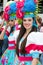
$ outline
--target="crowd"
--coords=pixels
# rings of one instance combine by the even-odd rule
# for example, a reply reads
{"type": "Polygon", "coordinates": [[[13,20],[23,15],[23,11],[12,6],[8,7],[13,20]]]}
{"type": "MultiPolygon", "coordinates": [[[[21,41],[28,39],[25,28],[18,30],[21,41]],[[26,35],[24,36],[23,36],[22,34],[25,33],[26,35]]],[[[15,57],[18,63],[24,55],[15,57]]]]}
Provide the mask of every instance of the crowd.
{"type": "Polygon", "coordinates": [[[9,1],[6,5],[4,11],[1,11],[0,14],[0,65],[43,65],[43,22],[41,17],[36,15],[37,13],[36,14],[37,8],[36,10],[37,6],[37,2],[34,0],[25,0],[21,1],[9,1]],[[21,22],[21,24],[18,23],[21,22]]]}

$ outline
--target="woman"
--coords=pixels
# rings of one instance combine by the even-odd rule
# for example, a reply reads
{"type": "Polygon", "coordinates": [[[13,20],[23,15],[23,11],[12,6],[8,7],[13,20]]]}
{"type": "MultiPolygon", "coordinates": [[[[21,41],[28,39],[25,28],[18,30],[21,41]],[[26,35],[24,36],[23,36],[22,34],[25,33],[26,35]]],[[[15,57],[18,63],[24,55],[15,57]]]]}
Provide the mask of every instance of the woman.
{"type": "MultiPolygon", "coordinates": [[[[8,38],[8,48],[7,49],[2,56],[1,60],[1,64],[4,65],[13,65],[14,60],[16,55],[15,50],[16,50],[15,47],[16,49],[16,44],[14,35],[15,27],[15,23],[17,19],[15,14],[16,10],[15,12],[16,8],[14,5],[15,5],[17,4],[13,1],[14,2],[9,4],[10,8],[10,10],[8,12],[10,12],[9,19],[9,23],[6,25],[5,29],[7,29],[8,25],[9,25],[11,29],[10,34],[8,38]],[[14,6],[14,7],[13,9],[12,6],[14,6]]],[[[9,14],[9,13],[8,13],[8,14],[9,14]]]]}
{"type": "Polygon", "coordinates": [[[35,26],[32,25],[34,24],[35,21],[35,17],[33,12],[36,10],[35,7],[33,8],[33,6],[35,6],[35,4],[33,0],[31,0],[27,2],[24,2],[24,6],[22,11],[25,12],[25,14],[23,18],[23,20],[20,31],[15,31],[14,35],[15,34],[15,37],[17,33],[19,33],[18,37],[17,38],[16,54],[17,54],[18,59],[16,58],[14,62],[14,65],[41,65],[39,62],[38,58],[39,58],[39,52],[36,51],[35,50],[37,50],[37,46],[35,44],[31,44],[35,42],[32,41],[33,39],[31,39],[32,38],[32,35],[31,34],[34,34],[30,32],[37,31],[37,28],[35,26],[37,25],[35,24],[35,26]],[[30,50],[34,50],[34,52],[30,50]],[[31,3],[32,3],[32,6],[31,6],[31,3]],[[31,9],[31,7],[34,9],[31,9]],[[35,28],[34,28],[35,27],[35,28]]]}
{"type": "MultiPolygon", "coordinates": [[[[32,26],[34,20],[33,17],[30,17],[30,18],[28,17],[28,18],[23,18],[23,22],[21,26],[21,30],[20,30],[19,36],[18,36],[18,39],[17,39],[17,48],[16,48],[17,54],[19,61],[16,62],[15,65],[19,65],[20,64],[20,65],[31,65],[32,64],[32,65],[37,65],[38,64],[39,53],[35,51],[33,53],[30,53],[31,47],[32,49],[34,48],[35,50],[34,45],[31,46],[31,45],[28,44],[32,42],[30,40],[29,34],[31,34],[31,32],[36,31],[36,28],[35,28],[35,31],[34,28],[32,26]],[[18,62],[20,63],[18,64],[18,62]],[[33,48],[32,47],[33,47],[33,48]],[[20,51],[19,50],[20,50],[20,51]]],[[[39,65],[40,65],[40,64],[39,65]]]]}

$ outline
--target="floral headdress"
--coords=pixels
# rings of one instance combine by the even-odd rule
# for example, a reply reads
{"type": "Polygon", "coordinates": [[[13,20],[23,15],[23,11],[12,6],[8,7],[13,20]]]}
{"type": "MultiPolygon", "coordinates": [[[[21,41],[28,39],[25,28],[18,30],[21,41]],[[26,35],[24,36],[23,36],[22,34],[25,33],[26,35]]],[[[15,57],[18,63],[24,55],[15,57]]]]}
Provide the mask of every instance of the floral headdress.
{"type": "Polygon", "coordinates": [[[9,3],[8,1],[4,10],[4,19],[7,20],[12,20],[16,18],[16,10],[17,10],[16,6],[16,2],[13,1],[9,1],[9,3]]]}
{"type": "Polygon", "coordinates": [[[17,2],[17,9],[16,13],[17,17],[22,19],[24,17],[28,17],[26,16],[32,17],[30,16],[34,17],[38,12],[38,7],[37,0],[22,0],[21,2],[17,2]]]}

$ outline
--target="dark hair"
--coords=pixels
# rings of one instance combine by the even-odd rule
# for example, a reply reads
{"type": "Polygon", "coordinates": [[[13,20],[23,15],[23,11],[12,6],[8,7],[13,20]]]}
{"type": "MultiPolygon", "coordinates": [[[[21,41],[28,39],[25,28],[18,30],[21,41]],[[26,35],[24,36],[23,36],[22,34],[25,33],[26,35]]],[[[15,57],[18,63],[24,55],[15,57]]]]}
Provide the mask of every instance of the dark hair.
{"type": "Polygon", "coordinates": [[[11,30],[10,33],[12,33],[14,31],[15,27],[14,25],[12,28],[11,26],[11,30]]]}
{"type": "Polygon", "coordinates": [[[42,21],[41,26],[43,26],[43,22],[42,21]]]}
{"type": "Polygon", "coordinates": [[[42,18],[38,16],[37,15],[37,20],[40,25],[42,22],[42,18]]]}
{"type": "MultiPolygon", "coordinates": [[[[19,48],[18,50],[20,40],[24,34],[25,34],[26,30],[23,25],[23,21],[22,23],[19,35],[17,39],[16,51],[16,52],[19,57],[19,48]]],[[[20,50],[21,54],[24,54],[24,56],[26,52],[25,48],[27,37],[26,37],[22,43],[21,45],[21,49],[20,50]]],[[[33,31],[37,31],[37,28],[33,26],[31,31],[29,33],[33,31]]],[[[28,35],[27,34],[27,36],[28,36],[28,35]]]]}
{"type": "Polygon", "coordinates": [[[2,16],[4,11],[1,11],[0,14],[0,16],[2,16]]]}

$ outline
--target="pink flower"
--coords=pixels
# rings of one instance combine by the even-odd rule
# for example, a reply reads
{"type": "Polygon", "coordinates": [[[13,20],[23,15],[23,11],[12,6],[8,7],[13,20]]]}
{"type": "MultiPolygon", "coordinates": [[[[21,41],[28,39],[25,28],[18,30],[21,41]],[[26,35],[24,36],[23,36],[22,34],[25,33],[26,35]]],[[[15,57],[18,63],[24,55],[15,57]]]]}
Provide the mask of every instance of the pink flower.
{"type": "Polygon", "coordinates": [[[24,13],[22,11],[18,10],[16,12],[17,19],[18,18],[22,19],[24,15],[24,13]]]}
{"type": "Polygon", "coordinates": [[[5,12],[8,12],[10,10],[10,6],[6,6],[5,8],[5,12]]]}
{"type": "Polygon", "coordinates": [[[38,4],[38,0],[34,0],[35,3],[38,4]]]}
{"type": "Polygon", "coordinates": [[[6,21],[9,20],[9,16],[5,11],[4,13],[4,18],[6,21]]]}
{"type": "Polygon", "coordinates": [[[22,8],[24,6],[24,2],[17,2],[16,6],[17,6],[18,9],[22,8]]]}
{"type": "Polygon", "coordinates": [[[1,61],[2,65],[4,65],[5,59],[4,57],[1,61]]]}

